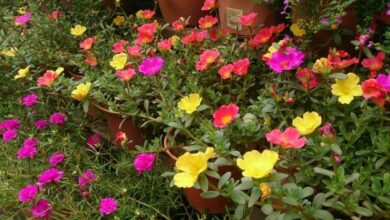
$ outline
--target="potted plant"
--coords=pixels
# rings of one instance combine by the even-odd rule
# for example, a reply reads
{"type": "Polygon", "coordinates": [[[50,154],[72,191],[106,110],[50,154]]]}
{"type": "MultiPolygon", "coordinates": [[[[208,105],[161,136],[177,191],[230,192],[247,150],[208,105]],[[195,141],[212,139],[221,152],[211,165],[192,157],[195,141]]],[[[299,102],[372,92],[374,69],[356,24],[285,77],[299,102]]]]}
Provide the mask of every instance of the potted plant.
{"type": "Polygon", "coordinates": [[[220,24],[222,29],[227,29],[230,33],[234,33],[243,36],[248,36],[258,32],[262,27],[266,26],[275,25],[279,20],[278,16],[279,12],[278,11],[273,4],[279,1],[246,0],[242,1],[238,0],[218,0],[218,8],[220,24]],[[251,26],[252,30],[248,27],[241,24],[239,20],[241,16],[247,15],[253,13],[257,14],[251,26]]]}

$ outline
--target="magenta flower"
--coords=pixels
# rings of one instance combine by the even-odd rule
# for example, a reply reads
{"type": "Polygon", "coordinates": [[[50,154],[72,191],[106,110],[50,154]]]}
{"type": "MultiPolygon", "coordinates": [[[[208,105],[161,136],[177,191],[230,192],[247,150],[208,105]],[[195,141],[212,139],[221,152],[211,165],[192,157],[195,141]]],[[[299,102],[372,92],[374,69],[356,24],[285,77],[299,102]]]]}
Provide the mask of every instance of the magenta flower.
{"type": "Polygon", "coordinates": [[[112,213],[116,211],[118,207],[118,203],[114,198],[106,197],[101,200],[99,204],[99,212],[102,214],[107,215],[112,213]]]}
{"type": "Polygon", "coordinates": [[[379,74],[376,79],[377,79],[377,83],[387,92],[390,92],[390,74],[379,74]]]}
{"type": "Polygon", "coordinates": [[[37,138],[28,138],[24,140],[23,147],[37,147],[37,146],[39,142],[37,138]]]}
{"type": "Polygon", "coordinates": [[[41,119],[34,122],[34,127],[39,130],[44,129],[48,127],[48,122],[45,120],[41,119]]]}
{"type": "Polygon", "coordinates": [[[56,168],[50,168],[41,173],[41,174],[38,178],[38,182],[42,185],[53,182],[57,182],[61,181],[62,177],[63,177],[64,171],[57,170],[56,168]]]}
{"type": "Polygon", "coordinates": [[[31,12],[28,12],[23,15],[17,16],[15,18],[15,22],[18,24],[24,24],[28,22],[31,18],[32,14],[31,12]]]}
{"type": "Polygon", "coordinates": [[[51,166],[54,167],[56,166],[63,161],[65,157],[63,153],[59,151],[54,153],[50,156],[48,161],[51,166]]]}
{"type": "Polygon", "coordinates": [[[50,116],[50,123],[53,124],[61,125],[65,123],[66,119],[65,114],[58,112],[59,113],[55,113],[50,116]]]}
{"type": "Polygon", "coordinates": [[[95,175],[91,170],[88,170],[86,171],[82,174],[79,176],[78,181],[79,186],[82,187],[87,185],[92,184],[92,182],[96,180],[96,176],[95,175]]]}
{"type": "Polygon", "coordinates": [[[2,138],[4,142],[9,142],[17,138],[17,131],[14,129],[10,129],[12,130],[7,130],[3,133],[2,138]]]}
{"type": "Polygon", "coordinates": [[[134,160],[134,166],[138,173],[142,173],[146,171],[150,171],[153,169],[155,158],[156,160],[156,155],[152,153],[140,153],[142,154],[138,154],[134,160]]]}
{"type": "Polygon", "coordinates": [[[336,136],[336,132],[334,128],[331,123],[326,122],[323,126],[319,128],[320,136],[322,136],[330,138],[334,138],[336,136]]]}
{"type": "Polygon", "coordinates": [[[31,93],[28,95],[24,96],[22,100],[24,106],[25,105],[26,107],[30,107],[38,103],[38,97],[35,93],[31,93]]]}
{"type": "Polygon", "coordinates": [[[294,48],[288,47],[287,49],[283,51],[279,50],[273,53],[271,58],[269,59],[268,64],[272,70],[276,72],[277,73],[282,73],[280,72],[291,70],[300,66],[303,61],[304,57],[304,53],[294,48]]]}
{"type": "Polygon", "coordinates": [[[307,140],[305,137],[299,138],[300,137],[300,133],[297,129],[290,127],[283,132],[279,129],[275,129],[270,132],[266,134],[266,140],[273,144],[279,145],[284,148],[293,148],[298,149],[302,148],[305,144],[307,140]]]}
{"type": "Polygon", "coordinates": [[[17,119],[11,119],[1,122],[0,123],[0,132],[3,128],[5,130],[18,129],[20,126],[21,122],[17,119]]]}
{"type": "Polygon", "coordinates": [[[154,75],[158,73],[162,68],[164,65],[164,60],[160,57],[156,56],[156,57],[147,58],[142,61],[137,70],[145,75],[154,75]]]}
{"type": "Polygon", "coordinates": [[[17,153],[17,158],[19,159],[23,159],[32,158],[36,156],[38,152],[36,147],[34,146],[27,145],[25,146],[24,146],[20,148],[19,149],[17,153]]]}
{"type": "Polygon", "coordinates": [[[19,198],[18,196],[19,201],[24,203],[27,202],[31,201],[31,200],[35,199],[36,196],[38,192],[38,187],[36,185],[32,184],[30,184],[23,188],[19,191],[19,198]]]}
{"type": "Polygon", "coordinates": [[[98,146],[102,143],[102,138],[99,134],[95,133],[95,134],[90,135],[87,140],[87,145],[92,148],[94,148],[98,146]]]}
{"type": "Polygon", "coordinates": [[[52,208],[48,201],[45,199],[40,199],[32,208],[31,212],[34,217],[39,218],[47,218],[50,216],[51,212],[51,208],[52,208]]]}

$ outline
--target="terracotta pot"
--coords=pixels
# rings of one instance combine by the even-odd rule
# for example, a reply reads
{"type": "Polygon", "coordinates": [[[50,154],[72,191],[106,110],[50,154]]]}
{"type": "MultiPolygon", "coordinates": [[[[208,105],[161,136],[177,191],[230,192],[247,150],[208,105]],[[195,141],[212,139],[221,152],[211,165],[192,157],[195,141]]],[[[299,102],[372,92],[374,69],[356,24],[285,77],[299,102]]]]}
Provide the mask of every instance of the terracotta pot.
{"type": "MultiPolygon", "coordinates": [[[[231,206],[232,204],[231,200],[227,198],[220,196],[211,199],[207,199],[200,196],[202,192],[200,189],[190,188],[183,188],[184,194],[187,200],[192,207],[199,212],[213,214],[220,214],[225,213],[227,207],[231,206]]],[[[218,174],[222,175],[227,172],[231,172],[234,179],[238,179],[242,177],[241,172],[238,167],[234,166],[222,166],[218,168],[218,174]]],[[[167,154],[171,159],[173,164],[176,162],[177,158],[169,149],[168,142],[168,138],[172,133],[173,130],[170,130],[167,134],[164,139],[164,147],[167,154]]],[[[218,184],[218,180],[214,178],[208,176],[208,182],[215,186],[218,184]]],[[[212,190],[212,189],[209,185],[209,189],[212,190]]]]}
{"type": "Polygon", "coordinates": [[[181,17],[188,18],[186,17],[191,17],[189,21],[189,26],[197,26],[198,24],[198,20],[202,17],[206,15],[207,15],[207,11],[201,11],[201,8],[203,4],[204,0],[158,0],[158,3],[163,17],[165,21],[169,23],[173,23],[173,22],[181,17]]]}
{"type": "Polygon", "coordinates": [[[220,23],[222,29],[226,29],[231,33],[238,34],[242,36],[250,36],[250,29],[247,27],[242,27],[239,23],[239,17],[253,12],[257,13],[256,19],[252,28],[252,34],[256,34],[261,27],[266,26],[275,25],[277,22],[279,13],[275,10],[272,9],[270,5],[265,3],[259,4],[255,4],[250,0],[219,0],[218,3],[220,23]]]}
{"type": "MultiPolygon", "coordinates": [[[[121,8],[127,13],[134,13],[138,11],[138,10],[147,9],[153,10],[154,8],[154,0],[144,0],[140,1],[134,0],[121,0],[120,3],[121,8]]],[[[110,8],[114,10],[115,8],[115,0],[103,0],[102,2],[102,6],[106,8],[110,8]]]]}
{"type": "MultiPolygon", "coordinates": [[[[321,30],[312,36],[311,44],[309,49],[319,55],[324,56],[328,55],[329,48],[337,47],[333,39],[331,39],[332,35],[332,31],[328,30],[321,30]]],[[[352,6],[345,8],[346,15],[342,17],[342,22],[337,29],[348,29],[356,33],[357,15],[357,9],[352,6]]],[[[348,36],[342,35],[342,48],[337,49],[342,49],[347,51],[351,54],[355,53],[355,46],[349,42],[353,40],[355,36],[348,36]]],[[[292,8],[292,23],[294,23],[299,19],[305,19],[306,15],[307,7],[303,6],[299,8],[292,8]]]]}
{"type": "Polygon", "coordinates": [[[120,148],[122,147],[120,142],[116,142],[116,135],[118,132],[122,132],[126,134],[127,139],[129,140],[128,149],[133,150],[135,150],[135,146],[138,145],[142,145],[144,142],[143,132],[142,129],[137,126],[132,122],[131,118],[128,118],[123,121],[123,118],[118,114],[106,111],[105,110],[104,114],[108,124],[110,131],[111,137],[117,147],[120,148]]]}
{"type": "Polygon", "coordinates": [[[94,102],[90,102],[89,104],[87,114],[86,112],[87,116],[88,116],[92,118],[96,118],[99,114],[101,111],[92,103],[94,102]]]}

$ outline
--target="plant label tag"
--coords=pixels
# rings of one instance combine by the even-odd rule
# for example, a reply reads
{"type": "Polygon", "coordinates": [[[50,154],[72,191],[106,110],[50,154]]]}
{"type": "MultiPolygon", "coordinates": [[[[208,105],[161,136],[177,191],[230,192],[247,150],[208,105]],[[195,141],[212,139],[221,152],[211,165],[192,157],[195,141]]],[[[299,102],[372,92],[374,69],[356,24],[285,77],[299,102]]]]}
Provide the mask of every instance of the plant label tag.
{"type": "Polygon", "coordinates": [[[241,30],[242,28],[241,24],[239,22],[239,17],[243,15],[243,10],[231,8],[227,7],[227,27],[237,30],[241,30]]]}

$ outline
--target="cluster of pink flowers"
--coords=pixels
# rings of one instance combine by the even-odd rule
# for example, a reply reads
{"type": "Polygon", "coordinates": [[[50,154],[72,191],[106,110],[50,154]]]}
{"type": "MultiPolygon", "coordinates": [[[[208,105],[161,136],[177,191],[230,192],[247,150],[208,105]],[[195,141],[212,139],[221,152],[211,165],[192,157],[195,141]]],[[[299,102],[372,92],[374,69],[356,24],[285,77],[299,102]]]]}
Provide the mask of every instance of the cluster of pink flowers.
{"type": "Polygon", "coordinates": [[[9,142],[17,138],[18,134],[17,135],[17,131],[19,128],[21,123],[20,122],[18,119],[8,119],[10,120],[0,121],[0,133],[2,134],[2,138],[4,142],[9,142]]]}
{"type": "Polygon", "coordinates": [[[23,159],[32,158],[36,156],[38,152],[37,147],[39,142],[38,139],[34,138],[26,138],[24,142],[22,147],[20,148],[19,149],[17,153],[17,158],[19,159],[23,159]]]}

